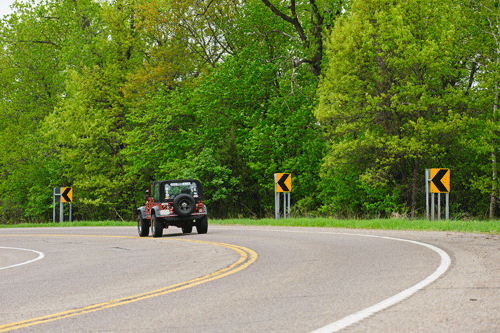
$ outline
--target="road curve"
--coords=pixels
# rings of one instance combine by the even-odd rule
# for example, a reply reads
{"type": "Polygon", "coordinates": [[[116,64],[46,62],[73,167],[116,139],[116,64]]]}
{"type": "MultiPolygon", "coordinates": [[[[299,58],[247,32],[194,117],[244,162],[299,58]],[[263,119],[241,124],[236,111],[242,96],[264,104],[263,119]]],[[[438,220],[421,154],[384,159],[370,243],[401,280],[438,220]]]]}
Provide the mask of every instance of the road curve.
{"type": "Polygon", "coordinates": [[[104,228],[66,228],[0,229],[0,267],[35,259],[36,253],[3,249],[8,247],[36,251],[46,255],[42,260],[0,271],[0,331],[33,332],[235,332],[294,332],[333,331],[333,324],[382,303],[418,285],[422,287],[387,307],[383,307],[343,327],[341,332],[446,332],[469,332],[494,331],[500,329],[500,255],[499,236],[427,232],[375,231],[297,228],[220,226],[211,225],[207,235],[182,235],[178,229],[169,229],[161,239],[135,237],[137,231],[132,227],[104,228]],[[450,255],[452,264],[432,281],[427,280],[443,266],[443,257],[430,246],[450,255]]]}

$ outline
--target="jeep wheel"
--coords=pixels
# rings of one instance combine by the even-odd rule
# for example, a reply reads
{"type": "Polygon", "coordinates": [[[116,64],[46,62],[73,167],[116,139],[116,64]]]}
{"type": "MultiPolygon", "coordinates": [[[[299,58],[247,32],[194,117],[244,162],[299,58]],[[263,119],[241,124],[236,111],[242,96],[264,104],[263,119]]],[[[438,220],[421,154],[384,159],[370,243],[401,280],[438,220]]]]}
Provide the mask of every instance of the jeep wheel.
{"type": "Polygon", "coordinates": [[[173,210],[180,216],[187,216],[194,212],[195,206],[195,201],[194,199],[191,195],[183,193],[175,197],[175,198],[172,205],[173,205],[173,210]]]}
{"type": "Polygon", "coordinates": [[[151,220],[151,232],[154,238],[155,237],[162,237],[163,231],[163,225],[161,221],[153,214],[152,213],[151,220]]]}
{"type": "Polygon", "coordinates": [[[198,234],[206,234],[208,229],[208,219],[206,215],[197,221],[196,226],[198,234]]]}
{"type": "Polygon", "coordinates": [[[139,215],[138,218],[138,233],[140,237],[147,237],[149,234],[149,222],[147,219],[143,219],[141,215],[139,215]]]}
{"type": "Polygon", "coordinates": [[[182,229],[183,233],[187,234],[191,233],[193,228],[193,224],[190,222],[185,222],[183,226],[182,225],[182,229]]]}

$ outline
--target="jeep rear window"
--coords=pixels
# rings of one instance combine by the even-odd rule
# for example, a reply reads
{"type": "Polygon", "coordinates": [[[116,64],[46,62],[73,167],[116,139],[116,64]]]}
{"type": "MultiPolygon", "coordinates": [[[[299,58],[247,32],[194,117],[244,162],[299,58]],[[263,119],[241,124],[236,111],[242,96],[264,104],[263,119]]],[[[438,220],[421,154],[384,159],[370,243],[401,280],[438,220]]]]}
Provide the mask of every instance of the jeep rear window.
{"type": "Polygon", "coordinates": [[[198,197],[197,186],[196,188],[196,183],[186,182],[182,182],[178,183],[175,183],[165,184],[165,197],[167,200],[171,200],[175,199],[176,196],[182,193],[188,194],[194,197],[198,197]]]}

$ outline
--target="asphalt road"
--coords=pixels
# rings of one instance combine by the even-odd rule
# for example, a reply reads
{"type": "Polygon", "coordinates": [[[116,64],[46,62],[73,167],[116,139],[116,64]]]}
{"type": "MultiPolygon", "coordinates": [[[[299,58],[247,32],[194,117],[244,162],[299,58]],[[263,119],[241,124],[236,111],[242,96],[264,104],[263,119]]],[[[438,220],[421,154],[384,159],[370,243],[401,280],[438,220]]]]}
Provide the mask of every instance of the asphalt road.
{"type": "Polygon", "coordinates": [[[433,232],[376,231],[311,228],[246,227],[209,225],[208,235],[183,235],[178,228],[165,229],[163,238],[139,238],[134,227],[0,229],[0,331],[36,332],[330,332],[338,329],[343,332],[500,332],[500,236],[433,232]]]}

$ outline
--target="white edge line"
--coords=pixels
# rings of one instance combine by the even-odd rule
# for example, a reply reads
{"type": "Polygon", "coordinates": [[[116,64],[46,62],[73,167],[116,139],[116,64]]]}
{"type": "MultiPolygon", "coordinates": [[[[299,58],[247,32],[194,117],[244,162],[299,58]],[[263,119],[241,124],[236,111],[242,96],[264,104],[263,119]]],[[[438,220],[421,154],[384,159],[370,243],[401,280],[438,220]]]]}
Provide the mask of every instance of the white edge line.
{"type": "Polygon", "coordinates": [[[438,268],[432,274],[422,281],[411,287],[397,294],[374,305],[357,312],[316,330],[310,333],[326,333],[337,332],[353,324],[361,321],[376,313],[394,305],[400,302],[414,294],[418,291],[424,288],[436,280],[447,271],[451,263],[451,259],[447,253],[441,249],[432,245],[420,242],[409,240],[389,237],[368,235],[341,233],[344,235],[351,235],[382,238],[387,239],[412,243],[426,247],[438,253],[441,258],[441,262],[438,268]]]}
{"type": "Polygon", "coordinates": [[[6,249],[17,250],[28,251],[33,252],[38,254],[38,257],[34,259],[24,262],[13,265],[8,266],[4,267],[0,267],[0,270],[16,267],[34,262],[41,259],[45,257],[45,254],[41,252],[35,250],[20,248],[6,247],[0,246],[0,249],[6,249]]]}
{"type": "MultiPolygon", "coordinates": [[[[350,233],[328,232],[319,232],[288,230],[281,230],[271,229],[265,231],[271,231],[299,233],[306,233],[329,234],[367,237],[380,238],[411,243],[426,247],[438,253],[441,258],[441,262],[437,269],[432,274],[422,281],[411,287],[397,294],[374,305],[347,316],[328,325],[313,331],[309,333],[330,333],[337,332],[351,325],[361,321],[376,313],[392,306],[400,302],[414,294],[418,291],[424,288],[436,280],[445,273],[451,264],[451,259],[445,251],[435,246],[421,242],[398,238],[372,235],[350,233]]],[[[262,231],[262,229],[253,229],[256,230],[262,231]]]]}

